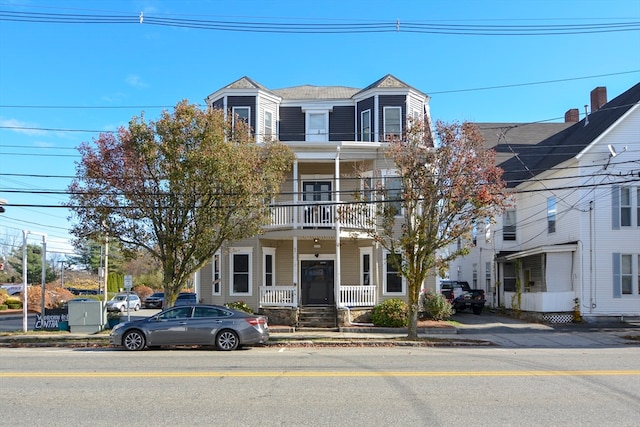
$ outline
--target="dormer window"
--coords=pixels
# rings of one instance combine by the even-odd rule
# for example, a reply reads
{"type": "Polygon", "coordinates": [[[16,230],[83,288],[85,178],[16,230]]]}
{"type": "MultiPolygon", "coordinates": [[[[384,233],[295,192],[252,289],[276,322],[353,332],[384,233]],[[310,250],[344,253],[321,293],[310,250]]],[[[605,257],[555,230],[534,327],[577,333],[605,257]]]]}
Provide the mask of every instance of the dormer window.
{"type": "Polygon", "coordinates": [[[401,115],[401,107],[384,107],[383,117],[384,123],[384,138],[386,142],[392,141],[396,141],[401,139],[402,132],[401,115]]]}

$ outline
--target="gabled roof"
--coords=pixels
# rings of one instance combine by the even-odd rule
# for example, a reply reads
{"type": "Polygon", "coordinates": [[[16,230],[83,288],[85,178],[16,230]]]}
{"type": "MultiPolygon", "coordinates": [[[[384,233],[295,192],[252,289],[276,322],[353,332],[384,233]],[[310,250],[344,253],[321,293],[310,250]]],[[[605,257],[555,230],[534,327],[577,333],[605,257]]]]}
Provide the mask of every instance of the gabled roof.
{"type": "Polygon", "coordinates": [[[604,105],[598,110],[590,114],[583,120],[551,136],[532,146],[527,147],[526,152],[503,162],[499,165],[504,171],[503,179],[507,182],[507,186],[512,188],[527,180],[568,160],[575,157],[608,129],[630,109],[640,102],[640,82],[628,90],[604,105]],[[589,124],[584,125],[587,119],[589,124]]]}
{"type": "Polygon", "coordinates": [[[271,90],[260,84],[256,82],[247,76],[243,76],[243,77],[231,83],[222,89],[257,89],[269,92],[271,92],[271,90]]]}

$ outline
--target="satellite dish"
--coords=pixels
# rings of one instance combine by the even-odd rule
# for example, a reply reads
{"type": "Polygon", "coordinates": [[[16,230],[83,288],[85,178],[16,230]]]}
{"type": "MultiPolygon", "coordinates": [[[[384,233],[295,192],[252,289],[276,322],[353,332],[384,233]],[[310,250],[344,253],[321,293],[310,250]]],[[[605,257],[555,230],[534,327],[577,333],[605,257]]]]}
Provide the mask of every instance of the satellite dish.
{"type": "Polygon", "coordinates": [[[616,152],[614,147],[612,146],[614,145],[609,144],[608,147],[609,152],[611,157],[615,157],[617,156],[617,152],[616,152]]]}

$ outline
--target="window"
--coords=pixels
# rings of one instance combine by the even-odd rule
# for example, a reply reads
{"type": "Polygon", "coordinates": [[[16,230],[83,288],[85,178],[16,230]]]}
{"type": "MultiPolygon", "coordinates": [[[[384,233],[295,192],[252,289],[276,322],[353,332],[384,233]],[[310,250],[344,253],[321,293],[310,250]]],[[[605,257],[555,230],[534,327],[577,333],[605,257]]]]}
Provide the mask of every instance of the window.
{"type": "Polygon", "coordinates": [[[361,141],[371,142],[371,110],[366,110],[361,113],[361,141]]]}
{"type": "Polygon", "coordinates": [[[491,289],[491,262],[486,262],[485,265],[485,288],[487,291],[491,289]]]}
{"type": "MultiPolygon", "coordinates": [[[[385,294],[400,294],[404,293],[404,279],[401,274],[400,269],[393,261],[393,257],[391,253],[385,253],[385,261],[384,265],[385,269],[385,286],[384,288],[385,294]]],[[[400,262],[399,255],[397,255],[397,261],[400,262]]]]}
{"type": "Polygon", "coordinates": [[[620,187],[620,226],[631,226],[631,193],[629,187],[620,187]]]}
{"type": "Polygon", "coordinates": [[[473,265],[472,276],[472,288],[477,289],[478,287],[478,277],[477,264],[474,263],[473,265]]]}
{"type": "Polygon", "coordinates": [[[263,248],[263,252],[264,256],[263,265],[264,278],[263,286],[275,286],[275,256],[276,248],[263,248]]]}
{"type": "Polygon", "coordinates": [[[270,111],[265,111],[264,114],[264,138],[262,138],[266,141],[270,141],[273,137],[273,129],[272,112],[270,111]]]}
{"type": "Polygon", "coordinates": [[[636,225],[639,226],[640,226],[640,187],[637,188],[636,201],[636,207],[637,205],[636,214],[636,225]]]}
{"type": "Polygon", "coordinates": [[[251,274],[252,256],[251,248],[237,248],[230,256],[231,288],[231,295],[251,295],[251,274]]]}
{"type": "Polygon", "coordinates": [[[384,129],[385,141],[389,141],[400,140],[402,135],[401,114],[401,107],[384,107],[384,129]]]}
{"type": "Polygon", "coordinates": [[[516,240],[516,214],[515,210],[507,210],[504,215],[503,220],[503,240],[514,241],[516,240]]]}
{"type": "Polygon", "coordinates": [[[221,295],[220,272],[221,253],[219,251],[214,254],[212,264],[212,295],[221,295]]]}
{"type": "Polygon", "coordinates": [[[401,177],[395,175],[396,172],[388,171],[388,174],[384,178],[385,202],[384,209],[393,209],[393,216],[402,216],[402,181],[401,177]]]}
{"type": "Polygon", "coordinates": [[[633,278],[632,255],[626,254],[621,254],[621,265],[620,269],[621,273],[621,290],[623,295],[629,295],[633,293],[632,287],[633,285],[633,278]]]}
{"type": "Polygon", "coordinates": [[[547,198],[547,217],[548,233],[555,233],[556,229],[556,200],[555,196],[547,198]]]}
{"type": "Polygon", "coordinates": [[[364,248],[360,248],[360,260],[361,258],[360,267],[361,272],[360,277],[360,285],[371,285],[371,261],[373,252],[371,247],[366,247],[364,248]]]}
{"type": "Polygon", "coordinates": [[[306,112],[306,141],[313,142],[323,142],[328,141],[328,114],[327,110],[322,112],[306,112]]]}
{"type": "Polygon", "coordinates": [[[233,118],[233,125],[235,125],[236,121],[237,120],[241,120],[248,124],[250,124],[250,107],[234,107],[232,108],[233,118]]]}
{"type": "Polygon", "coordinates": [[[485,239],[487,243],[490,243],[491,241],[491,220],[488,216],[485,220],[485,239]]]}
{"type": "Polygon", "coordinates": [[[472,242],[475,247],[477,244],[478,227],[477,222],[474,221],[472,228],[472,242]]]}

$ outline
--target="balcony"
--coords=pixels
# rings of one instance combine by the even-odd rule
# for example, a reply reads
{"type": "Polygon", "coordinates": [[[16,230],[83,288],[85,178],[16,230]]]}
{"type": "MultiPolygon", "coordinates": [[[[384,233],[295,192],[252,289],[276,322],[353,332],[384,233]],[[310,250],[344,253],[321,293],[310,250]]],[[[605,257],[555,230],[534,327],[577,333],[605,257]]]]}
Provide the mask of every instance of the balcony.
{"type": "Polygon", "coordinates": [[[307,202],[297,204],[290,203],[274,204],[270,206],[270,221],[264,227],[268,229],[335,228],[338,223],[342,229],[365,230],[370,229],[375,225],[376,210],[374,205],[365,203],[307,202]]]}

